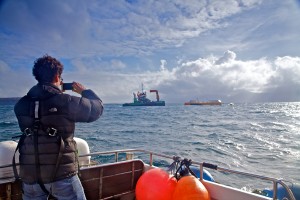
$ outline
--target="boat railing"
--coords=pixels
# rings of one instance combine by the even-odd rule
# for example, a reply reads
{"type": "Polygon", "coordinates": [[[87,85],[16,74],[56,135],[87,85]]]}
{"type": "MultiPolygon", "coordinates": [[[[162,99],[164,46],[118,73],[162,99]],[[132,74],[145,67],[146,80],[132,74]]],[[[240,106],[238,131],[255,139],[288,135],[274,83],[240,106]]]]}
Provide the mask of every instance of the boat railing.
{"type": "MultiPolygon", "coordinates": [[[[289,187],[282,180],[275,178],[264,176],[259,175],[246,172],[239,171],[225,168],[212,164],[203,162],[196,161],[192,161],[192,163],[199,166],[200,174],[200,180],[203,180],[203,173],[204,169],[202,168],[207,168],[219,171],[224,172],[235,174],[242,175],[249,177],[257,178],[262,180],[271,181],[273,184],[273,199],[276,200],[277,198],[278,191],[277,190],[279,183],[286,190],[289,197],[289,200],[296,200],[293,193],[289,187]]],[[[95,156],[100,155],[114,155],[114,158],[115,162],[119,162],[119,154],[121,153],[125,153],[127,158],[132,159],[133,157],[133,153],[137,152],[140,153],[149,154],[149,165],[153,167],[153,156],[156,156],[169,159],[174,159],[174,156],[169,156],[164,154],[156,153],[151,151],[139,149],[125,149],[123,150],[105,151],[79,155],[79,157],[95,156]]],[[[0,169],[3,168],[12,167],[12,164],[5,164],[7,165],[2,165],[1,164],[0,169]]],[[[175,158],[179,160],[179,161],[183,160],[182,158],[178,157],[175,158]]],[[[15,164],[19,166],[19,163],[15,164]]]]}
{"type": "MultiPolygon", "coordinates": [[[[264,176],[259,175],[246,172],[239,171],[226,168],[220,167],[216,165],[204,162],[194,161],[192,161],[192,163],[199,166],[200,174],[200,180],[203,180],[203,173],[204,169],[202,168],[207,168],[215,170],[222,172],[228,172],[226,173],[236,174],[263,180],[270,181],[273,183],[273,199],[275,200],[277,199],[278,191],[277,189],[279,184],[280,185],[286,190],[289,197],[289,200],[296,200],[293,193],[286,183],[283,182],[283,180],[275,178],[264,176]]],[[[126,153],[126,157],[128,157],[132,158],[133,156],[132,154],[136,152],[141,153],[149,154],[149,165],[153,167],[153,156],[156,156],[169,159],[174,159],[174,156],[170,156],[146,150],[140,149],[126,149],[122,150],[106,151],[100,152],[96,152],[88,154],[80,155],[80,157],[92,156],[101,155],[114,154],[114,158],[115,162],[119,162],[119,154],[122,153],[126,153]]],[[[183,160],[182,158],[178,157],[175,158],[180,160],[179,161],[183,160]]]]}

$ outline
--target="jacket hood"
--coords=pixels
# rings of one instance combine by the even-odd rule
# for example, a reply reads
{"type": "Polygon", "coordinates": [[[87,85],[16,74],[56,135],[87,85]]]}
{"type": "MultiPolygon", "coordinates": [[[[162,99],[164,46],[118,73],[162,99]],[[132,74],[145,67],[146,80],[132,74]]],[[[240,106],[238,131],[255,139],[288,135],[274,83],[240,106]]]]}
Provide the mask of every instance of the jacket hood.
{"type": "Polygon", "coordinates": [[[62,94],[62,91],[56,86],[50,83],[38,83],[38,84],[32,87],[27,94],[29,97],[34,98],[42,99],[46,99],[56,94],[62,94]]]}

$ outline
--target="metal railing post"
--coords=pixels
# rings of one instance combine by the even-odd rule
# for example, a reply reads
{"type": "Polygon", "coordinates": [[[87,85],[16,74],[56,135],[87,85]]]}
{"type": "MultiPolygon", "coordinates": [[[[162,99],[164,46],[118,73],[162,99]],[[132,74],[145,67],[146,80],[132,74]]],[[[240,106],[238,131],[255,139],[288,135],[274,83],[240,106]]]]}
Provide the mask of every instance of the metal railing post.
{"type": "Polygon", "coordinates": [[[116,152],[115,155],[115,162],[118,162],[118,152],[116,152]]]}
{"type": "Polygon", "coordinates": [[[153,164],[153,155],[150,151],[150,160],[149,163],[151,167],[153,164]]]}
{"type": "Polygon", "coordinates": [[[203,164],[200,164],[200,180],[203,180],[203,164]]]}

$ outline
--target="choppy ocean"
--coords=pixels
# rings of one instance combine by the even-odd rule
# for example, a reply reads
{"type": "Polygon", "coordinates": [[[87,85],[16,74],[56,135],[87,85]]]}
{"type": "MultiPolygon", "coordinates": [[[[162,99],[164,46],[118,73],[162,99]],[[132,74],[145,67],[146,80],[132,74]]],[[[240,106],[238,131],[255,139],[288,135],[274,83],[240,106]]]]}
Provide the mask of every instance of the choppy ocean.
{"type": "MultiPolygon", "coordinates": [[[[104,151],[117,149],[132,148],[144,149],[169,155],[175,155],[201,162],[208,162],[225,168],[283,179],[293,183],[300,183],[300,103],[253,103],[216,106],[185,106],[181,104],[168,104],[164,107],[123,107],[117,104],[104,104],[105,109],[103,115],[98,121],[91,123],[78,123],[76,129],[75,136],[85,139],[90,146],[91,151],[104,151]]],[[[12,136],[19,134],[18,124],[13,111],[15,100],[0,100],[0,141],[11,140],[12,136]]],[[[210,171],[217,181],[226,184],[248,189],[253,189],[261,186],[257,179],[252,180],[235,175],[210,171]]],[[[169,165],[167,162],[157,161],[156,165],[169,165]]]]}

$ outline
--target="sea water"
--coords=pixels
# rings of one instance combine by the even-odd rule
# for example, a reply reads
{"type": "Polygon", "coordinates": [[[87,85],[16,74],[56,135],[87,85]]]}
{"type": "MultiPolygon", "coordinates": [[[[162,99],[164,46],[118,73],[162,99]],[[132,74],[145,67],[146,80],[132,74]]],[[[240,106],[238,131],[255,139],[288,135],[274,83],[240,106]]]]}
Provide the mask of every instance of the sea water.
{"type": "MultiPolygon", "coordinates": [[[[104,111],[99,120],[91,123],[76,123],[75,136],[86,140],[92,152],[99,151],[107,151],[119,149],[144,149],[171,156],[176,155],[196,161],[214,164],[220,167],[270,177],[281,178],[291,183],[300,183],[300,103],[295,102],[291,103],[247,103],[230,105],[226,104],[219,106],[186,106],[182,104],[167,104],[163,107],[124,107],[120,104],[104,104],[104,111]]],[[[18,123],[13,111],[15,100],[0,100],[0,141],[11,140],[11,137],[20,134],[18,123]]],[[[253,180],[237,175],[232,175],[226,172],[221,173],[210,170],[216,181],[241,188],[245,188],[249,190],[261,187],[260,180],[253,180]]],[[[168,166],[172,161],[159,161],[154,163],[159,166],[168,166]]]]}

